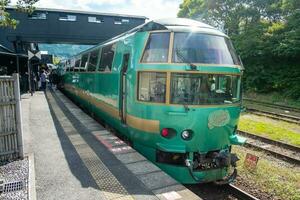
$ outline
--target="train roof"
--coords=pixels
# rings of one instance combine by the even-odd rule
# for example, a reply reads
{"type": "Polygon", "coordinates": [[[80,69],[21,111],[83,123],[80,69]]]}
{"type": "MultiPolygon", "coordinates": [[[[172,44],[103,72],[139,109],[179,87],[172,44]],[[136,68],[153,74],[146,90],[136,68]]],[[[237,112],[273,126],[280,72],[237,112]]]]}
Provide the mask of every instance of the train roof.
{"type": "Polygon", "coordinates": [[[184,18],[166,18],[164,19],[152,20],[136,27],[132,29],[109,40],[102,43],[100,44],[111,42],[109,41],[114,41],[133,33],[140,32],[149,31],[166,30],[188,32],[200,32],[210,34],[218,35],[227,37],[227,35],[213,27],[209,25],[195,20],[184,18]]]}
{"type": "Polygon", "coordinates": [[[165,19],[153,20],[152,23],[160,24],[162,26],[169,30],[176,32],[181,32],[179,31],[186,32],[186,31],[193,32],[199,32],[217,35],[224,36],[228,37],[224,34],[224,33],[209,25],[195,20],[184,18],[167,18],[165,19]]]}
{"type": "MultiPolygon", "coordinates": [[[[104,44],[108,44],[119,40],[123,38],[127,37],[132,34],[139,32],[151,31],[168,30],[176,32],[196,32],[210,34],[217,35],[225,37],[229,37],[227,35],[213,27],[205,23],[190,19],[184,18],[164,18],[166,19],[162,19],[152,20],[147,22],[134,28],[115,37],[101,43],[87,50],[80,53],[79,55],[85,52],[91,51],[92,49],[99,48],[97,47],[104,44]]],[[[76,54],[75,56],[72,57],[76,57],[76,54]]]]}
{"type": "Polygon", "coordinates": [[[228,37],[227,35],[213,27],[205,23],[190,19],[184,18],[167,18],[163,19],[159,19],[150,21],[136,27],[128,31],[109,40],[103,43],[106,43],[110,41],[115,40],[133,33],[140,32],[149,31],[166,30],[186,32],[200,32],[210,34],[218,35],[228,37]]]}
{"type": "Polygon", "coordinates": [[[215,28],[211,26],[201,22],[195,20],[184,18],[167,18],[163,19],[153,20],[153,22],[160,24],[167,27],[176,26],[190,26],[202,28],[209,28],[213,29],[215,28]]]}

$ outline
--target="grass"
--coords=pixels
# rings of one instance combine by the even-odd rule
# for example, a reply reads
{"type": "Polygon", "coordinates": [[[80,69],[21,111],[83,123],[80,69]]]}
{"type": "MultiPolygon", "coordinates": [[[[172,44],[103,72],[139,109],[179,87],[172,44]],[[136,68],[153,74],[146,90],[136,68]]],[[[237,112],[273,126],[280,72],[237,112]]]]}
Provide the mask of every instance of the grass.
{"type": "Polygon", "coordinates": [[[285,97],[282,94],[278,93],[275,92],[266,94],[262,93],[249,92],[245,92],[244,94],[244,98],[245,97],[257,100],[257,101],[261,101],[273,103],[283,105],[288,105],[293,107],[300,108],[300,101],[298,100],[293,99],[285,97]]]}
{"type": "Polygon", "coordinates": [[[262,191],[277,197],[273,199],[296,200],[300,200],[300,168],[288,166],[280,165],[276,161],[272,161],[267,159],[263,152],[254,151],[242,147],[234,146],[233,150],[238,156],[241,159],[238,163],[238,173],[241,178],[255,188],[258,188],[262,191]],[[257,166],[256,170],[250,170],[244,166],[244,162],[246,153],[250,153],[260,157],[257,166]]]}
{"type": "MultiPolygon", "coordinates": [[[[297,132],[295,127],[298,125],[293,125],[292,125],[288,123],[279,121],[275,121],[274,123],[268,121],[264,121],[263,119],[265,118],[256,116],[255,119],[248,118],[248,117],[243,116],[240,118],[239,125],[239,130],[252,133],[258,135],[264,136],[270,139],[280,141],[300,147],[300,132],[297,132]]],[[[300,127],[298,126],[298,130],[300,130],[300,127]]]]}

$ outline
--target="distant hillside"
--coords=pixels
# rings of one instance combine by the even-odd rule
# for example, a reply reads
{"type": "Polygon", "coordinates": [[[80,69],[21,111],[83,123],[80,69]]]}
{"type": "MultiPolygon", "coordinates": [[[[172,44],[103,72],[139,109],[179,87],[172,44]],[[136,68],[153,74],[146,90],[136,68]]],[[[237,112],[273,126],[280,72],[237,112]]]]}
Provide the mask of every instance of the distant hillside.
{"type": "Polygon", "coordinates": [[[61,58],[61,59],[65,59],[77,54],[87,49],[92,47],[92,45],[80,45],[62,44],[39,44],[39,49],[42,51],[48,51],[48,54],[51,54],[61,58]]]}

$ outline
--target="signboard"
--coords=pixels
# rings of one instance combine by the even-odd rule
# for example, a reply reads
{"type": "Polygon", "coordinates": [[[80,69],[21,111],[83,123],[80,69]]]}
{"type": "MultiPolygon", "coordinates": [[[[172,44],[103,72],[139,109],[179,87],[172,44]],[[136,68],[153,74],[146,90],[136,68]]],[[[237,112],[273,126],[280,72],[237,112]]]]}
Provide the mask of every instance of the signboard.
{"type": "Polygon", "coordinates": [[[259,158],[259,157],[249,153],[248,152],[245,158],[244,165],[249,168],[252,169],[256,169],[259,158]]]}
{"type": "Polygon", "coordinates": [[[28,51],[28,59],[31,60],[32,58],[36,58],[40,60],[41,60],[41,52],[40,51],[36,52],[35,53],[29,50],[28,51]]]}

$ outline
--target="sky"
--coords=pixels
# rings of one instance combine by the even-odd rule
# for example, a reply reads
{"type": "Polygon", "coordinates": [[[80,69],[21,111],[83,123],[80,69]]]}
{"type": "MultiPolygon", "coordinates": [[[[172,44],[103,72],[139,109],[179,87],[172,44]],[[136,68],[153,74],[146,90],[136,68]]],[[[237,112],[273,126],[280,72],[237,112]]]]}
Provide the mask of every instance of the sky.
{"type": "MultiPolygon", "coordinates": [[[[167,18],[176,17],[179,10],[179,6],[184,0],[39,0],[39,2],[34,6],[39,7],[47,8],[68,9],[86,11],[92,11],[110,13],[126,14],[146,16],[150,19],[167,18]]],[[[13,0],[12,3],[14,3],[18,0],[13,0]]]]}

